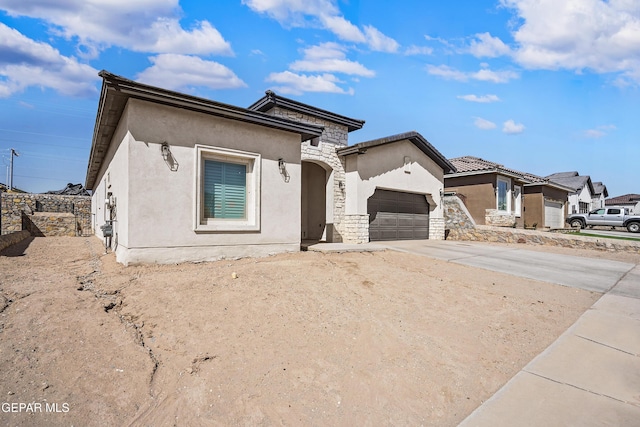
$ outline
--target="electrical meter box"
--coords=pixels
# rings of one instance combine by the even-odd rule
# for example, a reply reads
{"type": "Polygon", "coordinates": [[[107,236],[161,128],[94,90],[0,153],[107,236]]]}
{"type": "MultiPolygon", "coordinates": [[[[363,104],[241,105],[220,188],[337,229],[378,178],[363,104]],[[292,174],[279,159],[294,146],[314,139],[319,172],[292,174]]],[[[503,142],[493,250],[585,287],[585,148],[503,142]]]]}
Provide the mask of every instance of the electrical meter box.
{"type": "Polygon", "coordinates": [[[112,224],[108,223],[101,226],[100,227],[102,231],[104,237],[112,237],[113,235],[113,229],[112,224]]]}

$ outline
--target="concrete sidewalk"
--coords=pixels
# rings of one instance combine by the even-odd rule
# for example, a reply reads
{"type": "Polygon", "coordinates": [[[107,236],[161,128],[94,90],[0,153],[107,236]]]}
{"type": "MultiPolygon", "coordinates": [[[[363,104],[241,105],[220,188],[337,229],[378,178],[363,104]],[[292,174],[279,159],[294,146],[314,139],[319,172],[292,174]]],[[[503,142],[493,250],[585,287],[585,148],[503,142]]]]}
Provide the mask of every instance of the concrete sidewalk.
{"type": "Polygon", "coordinates": [[[478,408],[459,425],[464,427],[490,426],[640,426],[640,264],[630,271],[610,290],[579,318],[577,322],[544,351],[527,365],[491,398],[478,408]]]}

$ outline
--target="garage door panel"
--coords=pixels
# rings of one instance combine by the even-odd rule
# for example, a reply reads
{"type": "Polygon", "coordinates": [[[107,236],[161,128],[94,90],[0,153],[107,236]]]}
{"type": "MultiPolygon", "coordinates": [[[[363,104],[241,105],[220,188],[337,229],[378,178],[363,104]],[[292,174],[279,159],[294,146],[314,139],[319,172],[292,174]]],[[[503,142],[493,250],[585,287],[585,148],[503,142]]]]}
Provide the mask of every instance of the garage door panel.
{"type": "Polygon", "coordinates": [[[371,241],[386,240],[428,239],[429,229],[429,206],[424,195],[411,193],[405,193],[387,190],[378,190],[368,199],[368,212],[370,216],[369,236],[371,241]]]}
{"type": "Polygon", "coordinates": [[[415,227],[424,227],[428,228],[429,224],[429,215],[426,215],[416,214],[413,219],[414,223],[413,221],[415,227]]]}
{"type": "Polygon", "coordinates": [[[564,219],[563,204],[556,202],[545,201],[545,227],[558,228],[564,228],[564,219]]]}
{"type": "Polygon", "coordinates": [[[383,227],[396,227],[398,223],[398,219],[396,215],[392,213],[384,212],[378,212],[376,218],[374,222],[376,226],[383,227]]]}

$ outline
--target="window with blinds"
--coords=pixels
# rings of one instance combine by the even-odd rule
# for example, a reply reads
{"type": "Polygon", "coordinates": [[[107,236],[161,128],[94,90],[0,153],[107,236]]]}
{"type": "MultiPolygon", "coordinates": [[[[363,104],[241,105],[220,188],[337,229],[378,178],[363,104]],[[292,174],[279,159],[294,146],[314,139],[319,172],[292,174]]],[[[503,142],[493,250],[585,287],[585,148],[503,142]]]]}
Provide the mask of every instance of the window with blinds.
{"type": "Polygon", "coordinates": [[[214,160],[204,160],[203,196],[203,218],[231,219],[247,219],[247,187],[246,183],[247,171],[247,166],[244,164],[228,163],[214,160]]]}

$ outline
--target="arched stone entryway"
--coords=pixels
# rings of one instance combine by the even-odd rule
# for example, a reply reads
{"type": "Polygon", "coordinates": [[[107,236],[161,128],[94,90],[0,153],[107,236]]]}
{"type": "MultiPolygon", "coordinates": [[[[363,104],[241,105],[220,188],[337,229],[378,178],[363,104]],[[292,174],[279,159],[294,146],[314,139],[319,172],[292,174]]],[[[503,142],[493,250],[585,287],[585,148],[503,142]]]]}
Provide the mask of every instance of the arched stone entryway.
{"type": "MultiPolygon", "coordinates": [[[[333,171],[329,165],[319,161],[302,161],[301,218],[301,240],[323,241],[327,241],[327,225],[333,226],[333,171]]],[[[329,240],[331,240],[331,233],[329,233],[329,240]]]]}

